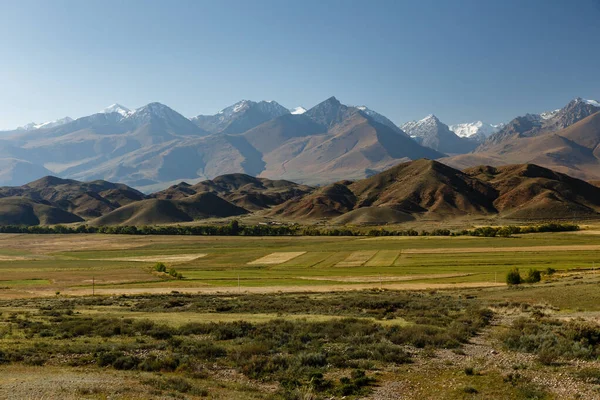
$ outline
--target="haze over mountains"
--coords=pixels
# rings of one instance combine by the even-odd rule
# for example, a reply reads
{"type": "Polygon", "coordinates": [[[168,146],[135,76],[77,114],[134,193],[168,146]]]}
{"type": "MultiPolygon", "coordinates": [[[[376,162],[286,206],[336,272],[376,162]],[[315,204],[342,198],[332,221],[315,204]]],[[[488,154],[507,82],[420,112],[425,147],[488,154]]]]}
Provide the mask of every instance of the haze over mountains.
{"type": "Polygon", "coordinates": [[[527,114],[504,124],[493,125],[479,121],[448,126],[433,115],[399,126],[383,115],[364,106],[347,106],[332,97],[307,110],[299,106],[290,110],[273,101],[241,101],[213,115],[198,115],[189,119],[161,103],[151,103],[134,111],[115,103],[99,113],[73,120],[68,118],[41,124],[32,124],[1,134],[0,139],[0,184],[17,186],[47,175],[86,181],[103,180],[121,182],[146,192],[159,190],[182,181],[192,184],[224,174],[241,173],[277,180],[284,179],[312,185],[320,185],[346,179],[355,180],[371,176],[402,162],[422,158],[437,159],[460,168],[484,164],[499,166],[512,163],[536,163],[586,179],[600,179],[596,147],[599,135],[594,115],[600,110],[600,104],[592,100],[575,99],[562,109],[539,114],[527,114]]]}

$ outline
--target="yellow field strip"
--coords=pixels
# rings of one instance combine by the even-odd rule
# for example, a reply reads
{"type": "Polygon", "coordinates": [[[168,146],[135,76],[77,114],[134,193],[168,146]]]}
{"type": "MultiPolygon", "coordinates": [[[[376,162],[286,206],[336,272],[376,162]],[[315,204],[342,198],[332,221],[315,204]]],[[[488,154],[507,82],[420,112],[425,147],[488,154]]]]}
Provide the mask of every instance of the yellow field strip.
{"type": "Polygon", "coordinates": [[[413,249],[406,249],[402,250],[402,254],[437,254],[460,253],[479,253],[502,252],[546,252],[569,251],[595,251],[600,250],[600,245],[566,245],[564,246],[536,246],[514,247],[490,247],[468,248],[435,248],[413,249]]]}
{"type": "Polygon", "coordinates": [[[365,263],[365,266],[369,267],[388,266],[392,266],[400,254],[400,250],[380,250],[377,254],[365,263]]]}
{"type": "Polygon", "coordinates": [[[358,267],[364,264],[376,255],[377,250],[373,250],[371,251],[357,251],[353,252],[344,260],[340,262],[335,265],[337,267],[358,267]]]}
{"type": "Polygon", "coordinates": [[[300,252],[275,252],[250,262],[248,262],[248,265],[271,265],[280,264],[289,261],[306,253],[304,250],[300,252]]]}
{"type": "Polygon", "coordinates": [[[198,254],[190,254],[168,255],[137,256],[131,257],[106,258],[104,259],[93,259],[99,261],[123,261],[146,262],[182,262],[191,261],[200,258],[204,257],[208,254],[202,253],[198,254]]]}

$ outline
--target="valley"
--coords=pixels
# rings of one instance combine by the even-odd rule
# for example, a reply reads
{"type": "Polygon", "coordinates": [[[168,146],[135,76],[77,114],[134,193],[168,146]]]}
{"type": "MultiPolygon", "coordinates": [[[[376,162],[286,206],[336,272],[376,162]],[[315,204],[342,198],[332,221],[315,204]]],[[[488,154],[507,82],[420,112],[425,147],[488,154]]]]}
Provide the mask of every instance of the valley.
{"type": "Polygon", "coordinates": [[[555,399],[597,395],[595,343],[583,342],[596,331],[598,310],[598,227],[592,224],[577,232],[521,234],[506,238],[458,237],[249,237],[135,236],[76,234],[64,235],[0,234],[0,396],[25,397],[34,391],[65,399],[93,398],[144,399],[188,398],[245,399],[277,399],[314,397],[394,399],[407,393],[433,399],[443,390],[445,399],[488,397],[555,399]],[[542,271],[542,282],[507,287],[504,276],[515,267],[525,278],[528,270],[542,271]],[[159,262],[181,274],[180,278],[156,270],[159,262]]]}

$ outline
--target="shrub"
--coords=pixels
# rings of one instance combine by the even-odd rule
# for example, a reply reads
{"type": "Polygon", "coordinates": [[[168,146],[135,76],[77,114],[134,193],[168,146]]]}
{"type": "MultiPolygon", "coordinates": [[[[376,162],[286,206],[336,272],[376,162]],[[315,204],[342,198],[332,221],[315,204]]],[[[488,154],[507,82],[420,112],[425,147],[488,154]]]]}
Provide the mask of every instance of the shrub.
{"type": "Polygon", "coordinates": [[[507,274],[506,279],[506,283],[509,285],[517,285],[521,283],[522,281],[519,271],[517,268],[512,268],[507,274]]]}
{"type": "Polygon", "coordinates": [[[122,356],[118,358],[112,363],[112,365],[115,369],[122,370],[131,370],[136,368],[139,362],[139,361],[136,357],[130,356],[122,356]]]}
{"type": "Polygon", "coordinates": [[[526,278],[525,277],[525,282],[530,283],[536,283],[541,281],[541,272],[536,269],[530,269],[526,278]]]}
{"type": "Polygon", "coordinates": [[[166,273],[167,269],[165,264],[161,262],[159,262],[155,264],[154,269],[155,271],[163,273],[166,273]]]}

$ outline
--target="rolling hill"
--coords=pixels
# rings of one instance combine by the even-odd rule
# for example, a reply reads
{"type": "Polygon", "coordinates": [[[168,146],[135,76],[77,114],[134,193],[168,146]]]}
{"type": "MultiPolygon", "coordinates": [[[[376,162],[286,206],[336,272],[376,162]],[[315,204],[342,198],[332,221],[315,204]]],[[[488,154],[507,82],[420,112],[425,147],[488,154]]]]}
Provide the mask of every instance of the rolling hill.
{"type": "Polygon", "coordinates": [[[312,187],[297,184],[293,182],[282,180],[272,180],[264,178],[257,178],[244,174],[238,174],[221,175],[213,180],[202,181],[194,185],[190,185],[184,182],[174,185],[163,191],[152,194],[151,197],[162,199],[182,199],[201,193],[213,193],[234,204],[247,210],[254,211],[277,205],[293,198],[300,197],[314,190],[312,187]]]}
{"type": "Polygon", "coordinates": [[[93,218],[103,215],[124,205],[142,200],[146,197],[136,190],[125,185],[103,181],[83,182],[58,178],[50,175],[22,186],[14,187],[0,187],[0,198],[23,198],[56,207],[85,219],[93,218]]]}
{"type": "Polygon", "coordinates": [[[519,164],[496,167],[485,165],[460,171],[434,160],[422,159],[402,163],[368,178],[355,181],[343,180],[317,189],[287,181],[253,177],[245,174],[229,174],[192,185],[182,182],[165,190],[146,196],[124,185],[102,181],[80,182],[53,177],[47,177],[20,187],[0,187],[1,224],[49,224],[85,222],[94,226],[109,225],[141,225],[166,224],[197,221],[209,218],[230,218],[252,214],[256,217],[271,220],[308,223],[323,221],[333,224],[394,224],[417,220],[442,221],[461,219],[502,218],[512,220],[531,220],[585,218],[600,218],[600,188],[588,182],[533,164],[519,164]]]}
{"type": "Polygon", "coordinates": [[[331,223],[350,224],[376,224],[399,223],[422,218],[430,220],[448,220],[467,217],[497,217],[511,219],[545,219],[581,217],[600,217],[600,189],[590,183],[532,164],[513,165],[501,167],[482,166],[460,171],[433,160],[418,160],[400,164],[375,176],[354,182],[339,182],[309,194],[298,201],[289,201],[270,210],[267,216],[301,220],[315,220],[332,218],[331,223]]]}
{"type": "Polygon", "coordinates": [[[56,207],[29,199],[21,197],[6,197],[0,199],[0,225],[50,225],[82,222],[83,218],[56,207]]]}
{"type": "Polygon", "coordinates": [[[93,226],[116,225],[148,225],[184,222],[214,217],[220,218],[243,215],[249,212],[232,204],[212,193],[201,193],[179,200],[147,199],[124,206],[90,222],[93,226]]]}

